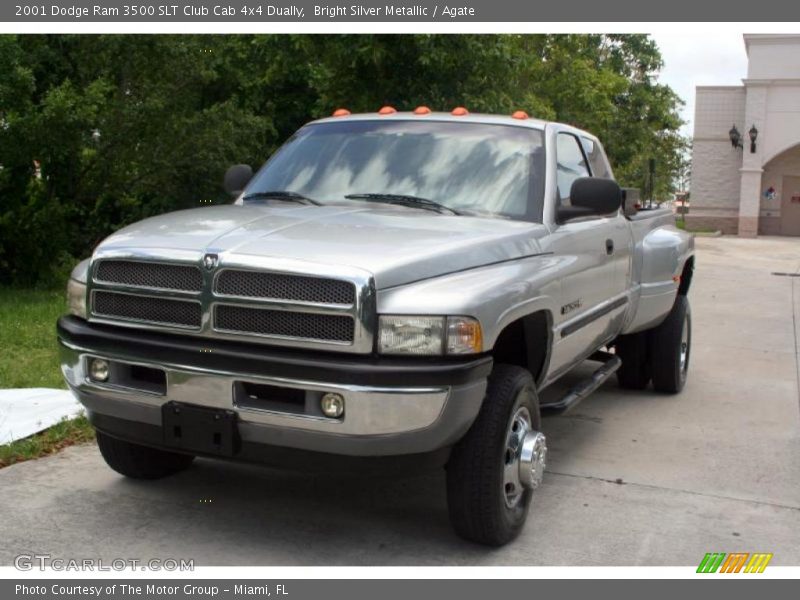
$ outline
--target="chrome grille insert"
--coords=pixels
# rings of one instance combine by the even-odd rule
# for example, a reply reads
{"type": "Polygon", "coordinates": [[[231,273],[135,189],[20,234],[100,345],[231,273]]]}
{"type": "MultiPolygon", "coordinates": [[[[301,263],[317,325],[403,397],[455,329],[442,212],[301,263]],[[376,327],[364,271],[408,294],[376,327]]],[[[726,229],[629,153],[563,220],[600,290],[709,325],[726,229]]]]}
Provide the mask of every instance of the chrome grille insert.
{"type": "Polygon", "coordinates": [[[265,272],[225,269],[218,275],[215,285],[215,293],[222,295],[283,300],[325,304],[353,305],[355,301],[355,285],[351,282],[326,278],[265,272]]]}
{"type": "Polygon", "coordinates": [[[238,333],[343,343],[353,343],[355,324],[350,316],[333,315],[273,310],[221,304],[215,307],[214,326],[216,330],[238,333]]]}
{"type": "Polygon", "coordinates": [[[239,340],[268,345],[368,354],[373,350],[376,296],[372,276],[361,268],[342,265],[324,265],[275,257],[231,256],[225,253],[217,254],[219,263],[210,269],[204,268],[203,255],[194,251],[149,249],[145,254],[126,250],[98,251],[94,258],[88,283],[89,321],[168,332],[179,330],[199,338],[239,340]]]}
{"type": "Polygon", "coordinates": [[[130,321],[153,323],[197,329],[201,327],[202,317],[201,306],[198,301],[151,297],[112,292],[99,290],[95,290],[92,295],[92,313],[99,316],[130,321]]]}
{"type": "Polygon", "coordinates": [[[139,287],[194,292],[201,292],[203,285],[203,277],[199,268],[195,266],[120,260],[102,260],[97,263],[94,275],[95,281],[139,287]]]}

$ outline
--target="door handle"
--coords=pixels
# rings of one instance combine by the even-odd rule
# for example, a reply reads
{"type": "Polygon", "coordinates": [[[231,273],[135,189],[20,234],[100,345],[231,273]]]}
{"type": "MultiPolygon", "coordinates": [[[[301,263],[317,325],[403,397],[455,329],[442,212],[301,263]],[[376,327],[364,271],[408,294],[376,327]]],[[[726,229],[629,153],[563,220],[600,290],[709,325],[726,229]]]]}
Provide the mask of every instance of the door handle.
{"type": "Polygon", "coordinates": [[[606,251],[607,255],[609,255],[613,254],[614,250],[614,243],[612,239],[606,239],[605,244],[606,251]]]}

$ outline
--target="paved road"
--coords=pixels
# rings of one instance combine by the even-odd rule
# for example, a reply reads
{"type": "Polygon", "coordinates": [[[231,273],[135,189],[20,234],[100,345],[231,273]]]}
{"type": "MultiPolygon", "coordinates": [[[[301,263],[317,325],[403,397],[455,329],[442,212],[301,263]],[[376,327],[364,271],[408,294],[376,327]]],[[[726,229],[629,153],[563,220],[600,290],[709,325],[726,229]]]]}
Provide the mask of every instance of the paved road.
{"type": "Polygon", "coordinates": [[[800,272],[800,239],[700,238],[693,289],[694,340],[690,378],[684,393],[675,397],[621,391],[611,382],[568,415],[546,419],[545,426],[552,452],[545,485],[535,500],[535,509],[519,541],[495,551],[462,542],[449,531],[441,475],[433,474],[402,480],[323,475],[313,478],[250,466],[226,465],[200,459],[191,470],[168,480],[147,483],[125,480],[106,468],[94,446],[74,447],[56,456],[0,470],[0,564],[10,564],[17,553],[38,552],[60,557],[194,558],[197,565],[388,565],[392,564],[463,565],[696,565],[707,551],[773,551],[773,564],[800,565],[800,405],[798,401],[798,336],[800,332],[800,278],[777,276],[772,272],[800,272]]]}

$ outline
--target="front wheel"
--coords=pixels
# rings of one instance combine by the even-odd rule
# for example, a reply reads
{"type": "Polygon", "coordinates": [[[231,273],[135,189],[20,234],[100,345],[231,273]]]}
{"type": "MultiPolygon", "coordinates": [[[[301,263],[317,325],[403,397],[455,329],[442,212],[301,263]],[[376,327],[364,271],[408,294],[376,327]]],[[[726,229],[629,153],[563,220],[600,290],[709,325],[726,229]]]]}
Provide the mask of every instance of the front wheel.
{"type": "Polygon", "coordinates": [[[652,330],[650,336],[650,363],[653,385],[656,391],[674,394],[680,392],[683,388],[687,379],[691,344],[691,314],[688,298],[684,295],[678,295],[672,309],[666,319],[657,327],[652,330]]]}
{"type": "Polygon", "coordinates": [[[478,416],[466,435],[454,448],[447,466],[447,495],[450,519],[456,533],[469,540],[488,545],[498,546],[508,543],[518,535],[526,520],[533,492],[542,482],[547,450],[545,437],[541,432],[541,419],[537,395],[531,374],[523,368],[501,364],[495,366],[489,378],[487,393],[478,416]]]}

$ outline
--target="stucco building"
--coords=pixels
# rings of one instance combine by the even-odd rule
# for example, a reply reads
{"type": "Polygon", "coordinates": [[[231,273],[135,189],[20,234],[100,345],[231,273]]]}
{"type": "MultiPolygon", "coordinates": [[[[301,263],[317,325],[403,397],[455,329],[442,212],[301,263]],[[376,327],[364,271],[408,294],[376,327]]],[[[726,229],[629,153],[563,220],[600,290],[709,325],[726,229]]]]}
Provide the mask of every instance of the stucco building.
{"type": "Polygon", "coordinates": [[[742,86],[698,86],[696,91],[690,209],[686,219],[689,228],[712,228],[749,237],[759,235],[800,235],[800,35],[744,35],[749,70],[742,86]],[[731,134],[734,127],[741,137],[740,147],[733,147],[731,134]],[[755,134],[755,142],[751,145],[751,134],[755,134]]]}

